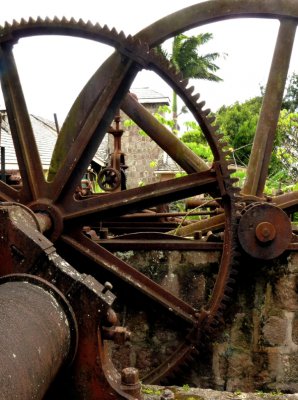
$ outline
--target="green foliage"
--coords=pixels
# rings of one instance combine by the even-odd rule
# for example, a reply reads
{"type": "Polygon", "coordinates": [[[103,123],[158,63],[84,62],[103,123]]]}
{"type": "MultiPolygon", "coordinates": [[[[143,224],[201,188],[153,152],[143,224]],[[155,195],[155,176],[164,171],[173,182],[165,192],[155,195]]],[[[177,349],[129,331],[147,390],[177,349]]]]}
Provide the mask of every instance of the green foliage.
{"type": "Polygon", "coordinates": [[[133,126],[136,126],[135,122],[130,119],[125,119],[123,123],[123,125],[125,128],[129,128],[133,126]]]}
{"type": "Polygon", "coordinates": [[[243,103],[237,102],[229,106],[222,106],[216,114],[216,123],[219,127],[220,132],[223,134],[225,139],[233,149],[235,161],[242,166],[246,166],[248,162],[255,133],[262,101],[262,97],[256,97],[243,103]]]}
{"type": "Polygon", "coordinates": [[[280,167],[285,171],[288,178],[287,181],[289,183],[293,181],[297,181],[298,177],[297,153],[298,145],[298,113],[294,113],[286,110],[282,110],[280,114],[277,130],[276,147],[276,151],[274,155],[278,162],[277,167],[274,172],[276,173],[280,171],[280,167]]]}
{"type": "Polygon", "coordinates": [[[170,130],[173,130],[174,128],[174,122],[172,118],[171,111],[170,107],[169,107],[165,105],[163,106],[159,106],[157,111],[158,112],[154,113],[154,117],[162,124],[170,128],[170,130]]]}
{"type": "MultiPolygon", "coordinates": [[[[200,50],[202,46],[210,41],[214,36],[210,33],[201,33],[201,34],[190,36],[183,34],[179,34],[173,38],[171,53],[168,52],[160,46],[156,48],[158,52],[167,58],[171,64],[175,66],[178,71],[182,72],[184,78],[191,79],[199,79],[213,81],[217,82],[222,80],[216,73],[220,67],[215,62],[220,56],[220,54],[216,52],[212,53],[208,53],[204,55],[200,54],[200,50]]],[[[172,111],[174,126],[173,125],[174,130],[178,130],[178,125],[177,121],[178,115],[177,94],[173,91],[172,111]]],[[[182,108],[181,112],[185,112],[182,108]]]]}
{"type": "Polygon", "coordinates": [[[214,161],[213,160],[213,155],[211,150],[209,146],[208,145],[200,144],[193,142],[189,143],[186,143],[186,144],[191,150],[205,161],[210,162],[214,161]]]}
{"type": "Polygon", "coordinates": [[[211,150],[205,138],[199,125],[195,122],[186,122],[185,125],[187,130],[181,137],[181,141],[187,145],[191,150],[205,161],[209,162],[213,162],[213,155],[211,150]]]}
{"type": "MultiPolygon", "coordinates": [[[[262,97],[256,97],[242,103],[237,102],[229,106],[224,106],[219,109],[216,115],[216,122],[219,127],[220,132],[224,135],[225,140],[231,145],[235,162],[237,166],[247,166],[258,121],[262,101],[262,97]]],[[[297,157],[298,139],[298,114],[282,109],[279,119],[269,168],[269,172],[266,187],[267,193],[273,193],[281,189],[289,188],[289,186],[298,180],[298,166],[296,161],[297,157]]]]}
{"type": "Polygon", "coordinates": [[[214,63],[220,55],[219,53],[210,53],[203,55],[198,54],[201,46],[209,42],[214,36],[210,33],[202,33],[194,36],[188,36],[184,34],[180,34],[175,37],[173,42],[172,53],[170,57],[171,62],[176,66],[178,70],[182,72],[185,78],[191,78],[208,80],[213,81],[221,81],[221,78],[214,74],[220,68],[214,63]]]}
{"type": "Polygon", "coordinates": [[[188,121],[184,123],[185,128],[186,126],[186,131],[181,138],[181,140],[185,143],[206,143],[206,140],[200,127],[196,122],[192,121],[188,121]]]}
{"type": "Polygon", "coordinates": [[[242,188],[245,182],[246,176],[246,170],[242,169],[237,169],[232,175],[232,177],[237,179],[238,180],[236,185],[242,188]]]}
{"type": "Polygon", "coordinates": [[[143,387],[142,388],[142,393],[150,395],[161,395],[162,393],[162,391],[161,390],[149,387],[145,387],[147,386],[143,387]]]}
{"type": "Polygon", "coordinates": [[[298,106],[298,75],[294,72],[289,79],[282,105],[282,109],[285,109],[291,112],[295,112],[297,110],[298,106]]]}

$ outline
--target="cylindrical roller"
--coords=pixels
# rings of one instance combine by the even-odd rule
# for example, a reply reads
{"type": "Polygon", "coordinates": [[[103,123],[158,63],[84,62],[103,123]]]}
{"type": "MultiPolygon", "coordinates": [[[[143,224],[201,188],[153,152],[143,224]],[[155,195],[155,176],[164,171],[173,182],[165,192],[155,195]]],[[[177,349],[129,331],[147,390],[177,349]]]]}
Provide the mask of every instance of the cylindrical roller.
{"type": "Polygon", "coordinates": [[[64,303],[57,300],[57,294],[38,285],[24,281],[8,281],[0,285],[0,400],[16,399],[27,400],[42,399],[58,371],[69,355],[71,348],[73,323],[70,319],[71,309],[68,314],[64,303]]]}

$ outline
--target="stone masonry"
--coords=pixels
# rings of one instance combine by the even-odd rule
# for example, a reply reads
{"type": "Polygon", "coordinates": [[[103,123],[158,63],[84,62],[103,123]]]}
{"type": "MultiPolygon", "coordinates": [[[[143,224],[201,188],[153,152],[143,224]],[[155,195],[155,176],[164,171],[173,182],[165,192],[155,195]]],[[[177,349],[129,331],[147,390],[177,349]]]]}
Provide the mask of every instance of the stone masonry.
{"type": "MultiPolygon", "coordinates": [[[[273,261],[260,261],[243,256],[240,262],[236,284],[220,330],[216,338],[210,343],[200,347],[200,354],[194,365],[190,366],[185,376],[181,374],[175,377],[175,384],[216,390],[233,393],[298,393],[298,252],[287,253],[273,261]]],[[[206,304],[214,283],[220,255],[216,252],[167,252],[163,251],[139,252],[118,253],[118,255],[183,299],[199,308],[206,304]]],[[[133,334],[132,342],[126,350],[131,363],[142,371],[148,372],[151,364],[162,362],[162,354],[170,354],[171,350],[176,347],[181,339],[178,326],[172,327],[167,323],[165,329],[160,321],[155,324],[156,332],[152,332],[152,325],[145,312],[137,312],[130,323],[133,334]]]]}

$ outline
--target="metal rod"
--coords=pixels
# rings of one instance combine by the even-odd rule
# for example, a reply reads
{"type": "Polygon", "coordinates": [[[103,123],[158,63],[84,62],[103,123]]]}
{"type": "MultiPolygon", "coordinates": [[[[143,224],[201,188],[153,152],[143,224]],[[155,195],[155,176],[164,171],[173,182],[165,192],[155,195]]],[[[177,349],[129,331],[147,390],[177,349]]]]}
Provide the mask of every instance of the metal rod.
{"type": "Polygon", "coordinates": [[[186,216],[207,215],[211,215],[216,214],[223,213],[223,209],[219,209],[215,210],[209,211],[204,211],[184,212],[178,212],[150,213],[139,213],[127,214],[120,217],[124,219],[141,218],[159,218],[164,217],[169,218],[182,216],[186,216]]]}
{"type": "Polygon", "coordinates": [[[60,130],[59,124],[58,120],[57,115],[58,114],[54,113],[54,120],[57,133],[59,136],[60,130]]]}
{"type": "Polygon", "coordinates": [[[3,146],[1,146],[1,181],[6,182],[5,165],[5,147],[3,146]]]}

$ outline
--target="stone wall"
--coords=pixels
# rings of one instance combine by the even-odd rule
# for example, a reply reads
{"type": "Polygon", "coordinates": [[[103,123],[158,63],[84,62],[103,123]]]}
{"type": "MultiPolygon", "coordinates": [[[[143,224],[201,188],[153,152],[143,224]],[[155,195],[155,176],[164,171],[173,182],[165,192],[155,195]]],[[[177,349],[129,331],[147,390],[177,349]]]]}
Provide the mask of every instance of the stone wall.
{"type": "MultiPolygon", "coordinates": [[[[154,173],[157,169],[157,162],[164,152],[150,137],[140,130],[138,126],[134,125],[125,127],[125,121],[129,119],[125,113],[121,112],[121,126],[124,131],[121,141],[121,148],[125,156],[125,164],[129,167],[126,169],[127,187],[129,189],[152,183],[158,182],[161,179],[154,173]]],[[[158,104],[144,104],[147,110],[152,113],[156,112],[158,108],[158,104]]],[[[113,140],[110,134],[109,147],[110,154],[113,152],[113,140]]]]}
{"type": "Polygon", "coordinates": [[[125,161],[128,168],[126,171],[127,181],[127,187],[128,189],[156,182],[159,180],[155,173],[157,160],[161,156],[162,151],[150,137],[144,134],[138,134],[139,129],[135,126],[124,132],[122,139],[122,149],[125,154],[125,161]]]}
{"type": "MultiPolygon", "coordinates": [[[[191,386],[231,392],[249,392],[294,393],[298,391],[298,254],[292,251],[271,262],[259,261],[243,256],[240,262],[236,284],[218,334],[211,342],[206,341],[199,344],[199,355],[183,374],[181,370],[172,383],[180,385],[186,384],[191,386]]],[[[199,308],[206,303],[212,289],[217,270],[220,254],[216,252],[172,252],[153,251],[149,252],[136,252],[116,253],[121,257],[186,301],[199,308]]],[[[148,372],[152,363],[158,364],[163,361],[162,354],[166,355],[176,348],[185,333],[179,326],[161,322],[165,317],[155,317],[159,322],[152,323],[152,317],[138,311],[125,318],[133,332],[132,342],[126,348],[126,360],[142,371],[148,372]]]]}

